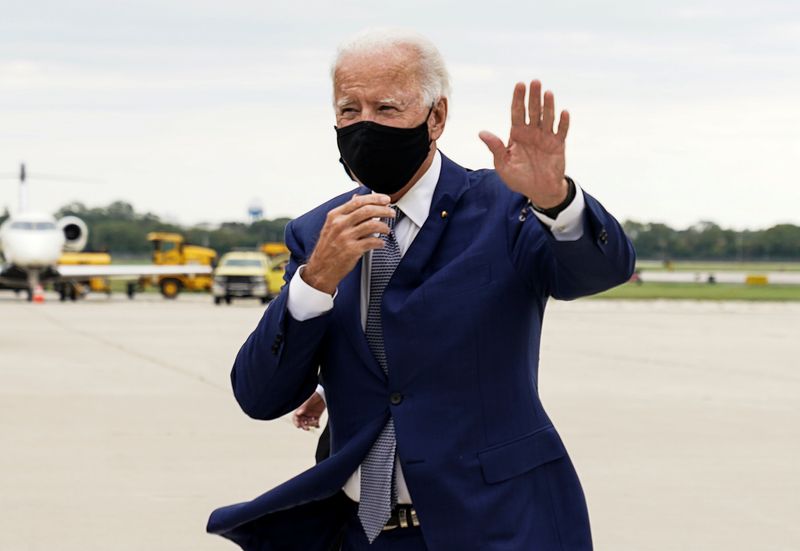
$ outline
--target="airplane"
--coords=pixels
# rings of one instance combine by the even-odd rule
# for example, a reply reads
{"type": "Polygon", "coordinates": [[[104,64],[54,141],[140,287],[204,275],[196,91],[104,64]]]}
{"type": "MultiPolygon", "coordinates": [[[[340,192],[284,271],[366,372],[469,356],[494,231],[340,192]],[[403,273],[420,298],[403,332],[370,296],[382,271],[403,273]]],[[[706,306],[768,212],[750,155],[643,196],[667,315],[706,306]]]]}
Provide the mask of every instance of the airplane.
{"type": "Polygon", "coordinates": [[[58,283],[76,283],[94,277],[106,277],[133,280],[143,276],[166,275],[194,275],[211,273],[212,266],[193,265],[58,265],[62,252],[81,252],[88,240],[88,228],[84,221],[74,216],[67,216],[57,220],[49,214],[28,210],[27,177],[25,165],[21,164],[19,175],[19,211],[7,219],[0,227],[0,249],[6,262],[0,266],[0,289],[26,290],[28,300],[32,300],[35,290],[41,285],[49,282],[58,283]]]}

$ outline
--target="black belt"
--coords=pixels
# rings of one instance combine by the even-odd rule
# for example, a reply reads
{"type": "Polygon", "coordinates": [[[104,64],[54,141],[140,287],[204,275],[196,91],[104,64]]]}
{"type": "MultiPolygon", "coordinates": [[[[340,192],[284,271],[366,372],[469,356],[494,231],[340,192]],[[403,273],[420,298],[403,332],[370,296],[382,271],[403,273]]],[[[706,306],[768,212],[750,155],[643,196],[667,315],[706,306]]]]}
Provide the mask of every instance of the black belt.
{"type": "Polygon", "coordinates": [[[398,528],[404,528],[419,527],[420,525],[417,514],[412,505],[397,504],[394,508],[388,521],[382,531],[392,530],[398,528]]]}

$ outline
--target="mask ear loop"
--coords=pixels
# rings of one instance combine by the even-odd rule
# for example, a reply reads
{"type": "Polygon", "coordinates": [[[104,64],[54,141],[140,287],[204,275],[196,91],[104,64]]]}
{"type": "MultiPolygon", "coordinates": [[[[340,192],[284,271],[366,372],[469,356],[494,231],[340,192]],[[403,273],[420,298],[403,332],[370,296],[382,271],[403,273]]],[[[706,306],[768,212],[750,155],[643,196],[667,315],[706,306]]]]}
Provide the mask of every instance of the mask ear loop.
{"type": "MultiPolygon", "coordinates": [[[[427,123],[429,119],[433,109],[435,105],[435,101],[432,101],[429,111],[424,122],[427,126],[427,123]]],[[[429,145],[431,144],[433,140],[431,139],[429,134],[429,145]]]]}
{"type": "Polygon", "coordinates": [[[430,106],[428,114],[426,116],[425,122],[427,122],[430,116],[435,105],[435,101],[433,101],[430,106]]]}

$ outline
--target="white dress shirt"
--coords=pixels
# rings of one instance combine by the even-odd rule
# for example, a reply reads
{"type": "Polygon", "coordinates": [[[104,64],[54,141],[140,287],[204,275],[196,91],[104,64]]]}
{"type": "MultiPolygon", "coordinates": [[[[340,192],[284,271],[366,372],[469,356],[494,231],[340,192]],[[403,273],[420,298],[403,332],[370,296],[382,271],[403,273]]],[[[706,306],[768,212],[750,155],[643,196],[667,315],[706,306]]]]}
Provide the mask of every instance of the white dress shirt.
{"type": "MultiPolygon", "coordinates": [[[[427,218],[441,170],[441,155],[437,150],[431,165],[416,184],[395,204],[404,214],[394,228],[395,235],[402,257],[408,249],[427,218]]],[[[321,315],[333,308],[335,297],[309,286],[300,276],[303,266],[301,266],[290,281],[288,293],[287,307],[294,320],[303,321],[321,315]]],[[[537,211],[533,211],[537,218],[550,228],[555,239],[561,241],[574,241],[583,236],[583,213],[585,206],[582,190],[576,185],[576,195],[571,204],[553,219],[537,211]]],[[[363,255],[360,302],[362,329],[365,329],[369,302],[371,251],[363,255]]],[[[413,503],[405,481],[398,457],[395,468],[398,503],[405,504],[413,503]]],[[[360,501],[360,466],[347,481],[343,490],[349,498],[355,501],[360,501]]],[[[316,391],[325,399],[325,392],[320,385],[316,391]]]]}

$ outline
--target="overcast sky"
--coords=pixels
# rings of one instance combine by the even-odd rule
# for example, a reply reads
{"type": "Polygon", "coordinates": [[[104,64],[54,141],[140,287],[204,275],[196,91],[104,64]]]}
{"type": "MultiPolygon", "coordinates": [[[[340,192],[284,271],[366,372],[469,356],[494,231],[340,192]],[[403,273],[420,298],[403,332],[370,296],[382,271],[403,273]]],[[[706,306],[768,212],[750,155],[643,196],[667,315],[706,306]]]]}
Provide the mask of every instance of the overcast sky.
{"type": "MultiPolygon", "coordinates": [[[[106,0],[0,1],[0,176],[14,175],[21,160],[28,164],[33,207],[51,211],[72,200],[98,207],[118,198],[183,223],[244,220],[249,202],[259,197],[267,217],[296,216],[352,186],[338,164],[328,69],[338,42],[369,25],[411,27],[432,38],[449,64],[453,85],[450,118],[439,148],[449,157],[469,168],[489,167],[492,159],[477,135],[482,128],[507,136],[511,90],[515,81],[539,78],[555,92],[557,108],[568,108],[572,116],[567,148],[567,171],[620,218],[664,222],[681,228],[704,219],[737,228],[760,228],[783,222],[800,224],[800,181],[796,166],[800,160],[800,1],[751,1],[485,2],[264,1],[150,0],[110,2],[106,0]],[[37,174],[92,180],[67,183],[35,178],[37,174]]],[[[10,179],[0,180],[0,206],[17,207],[17,187],[10,179]]]]}

